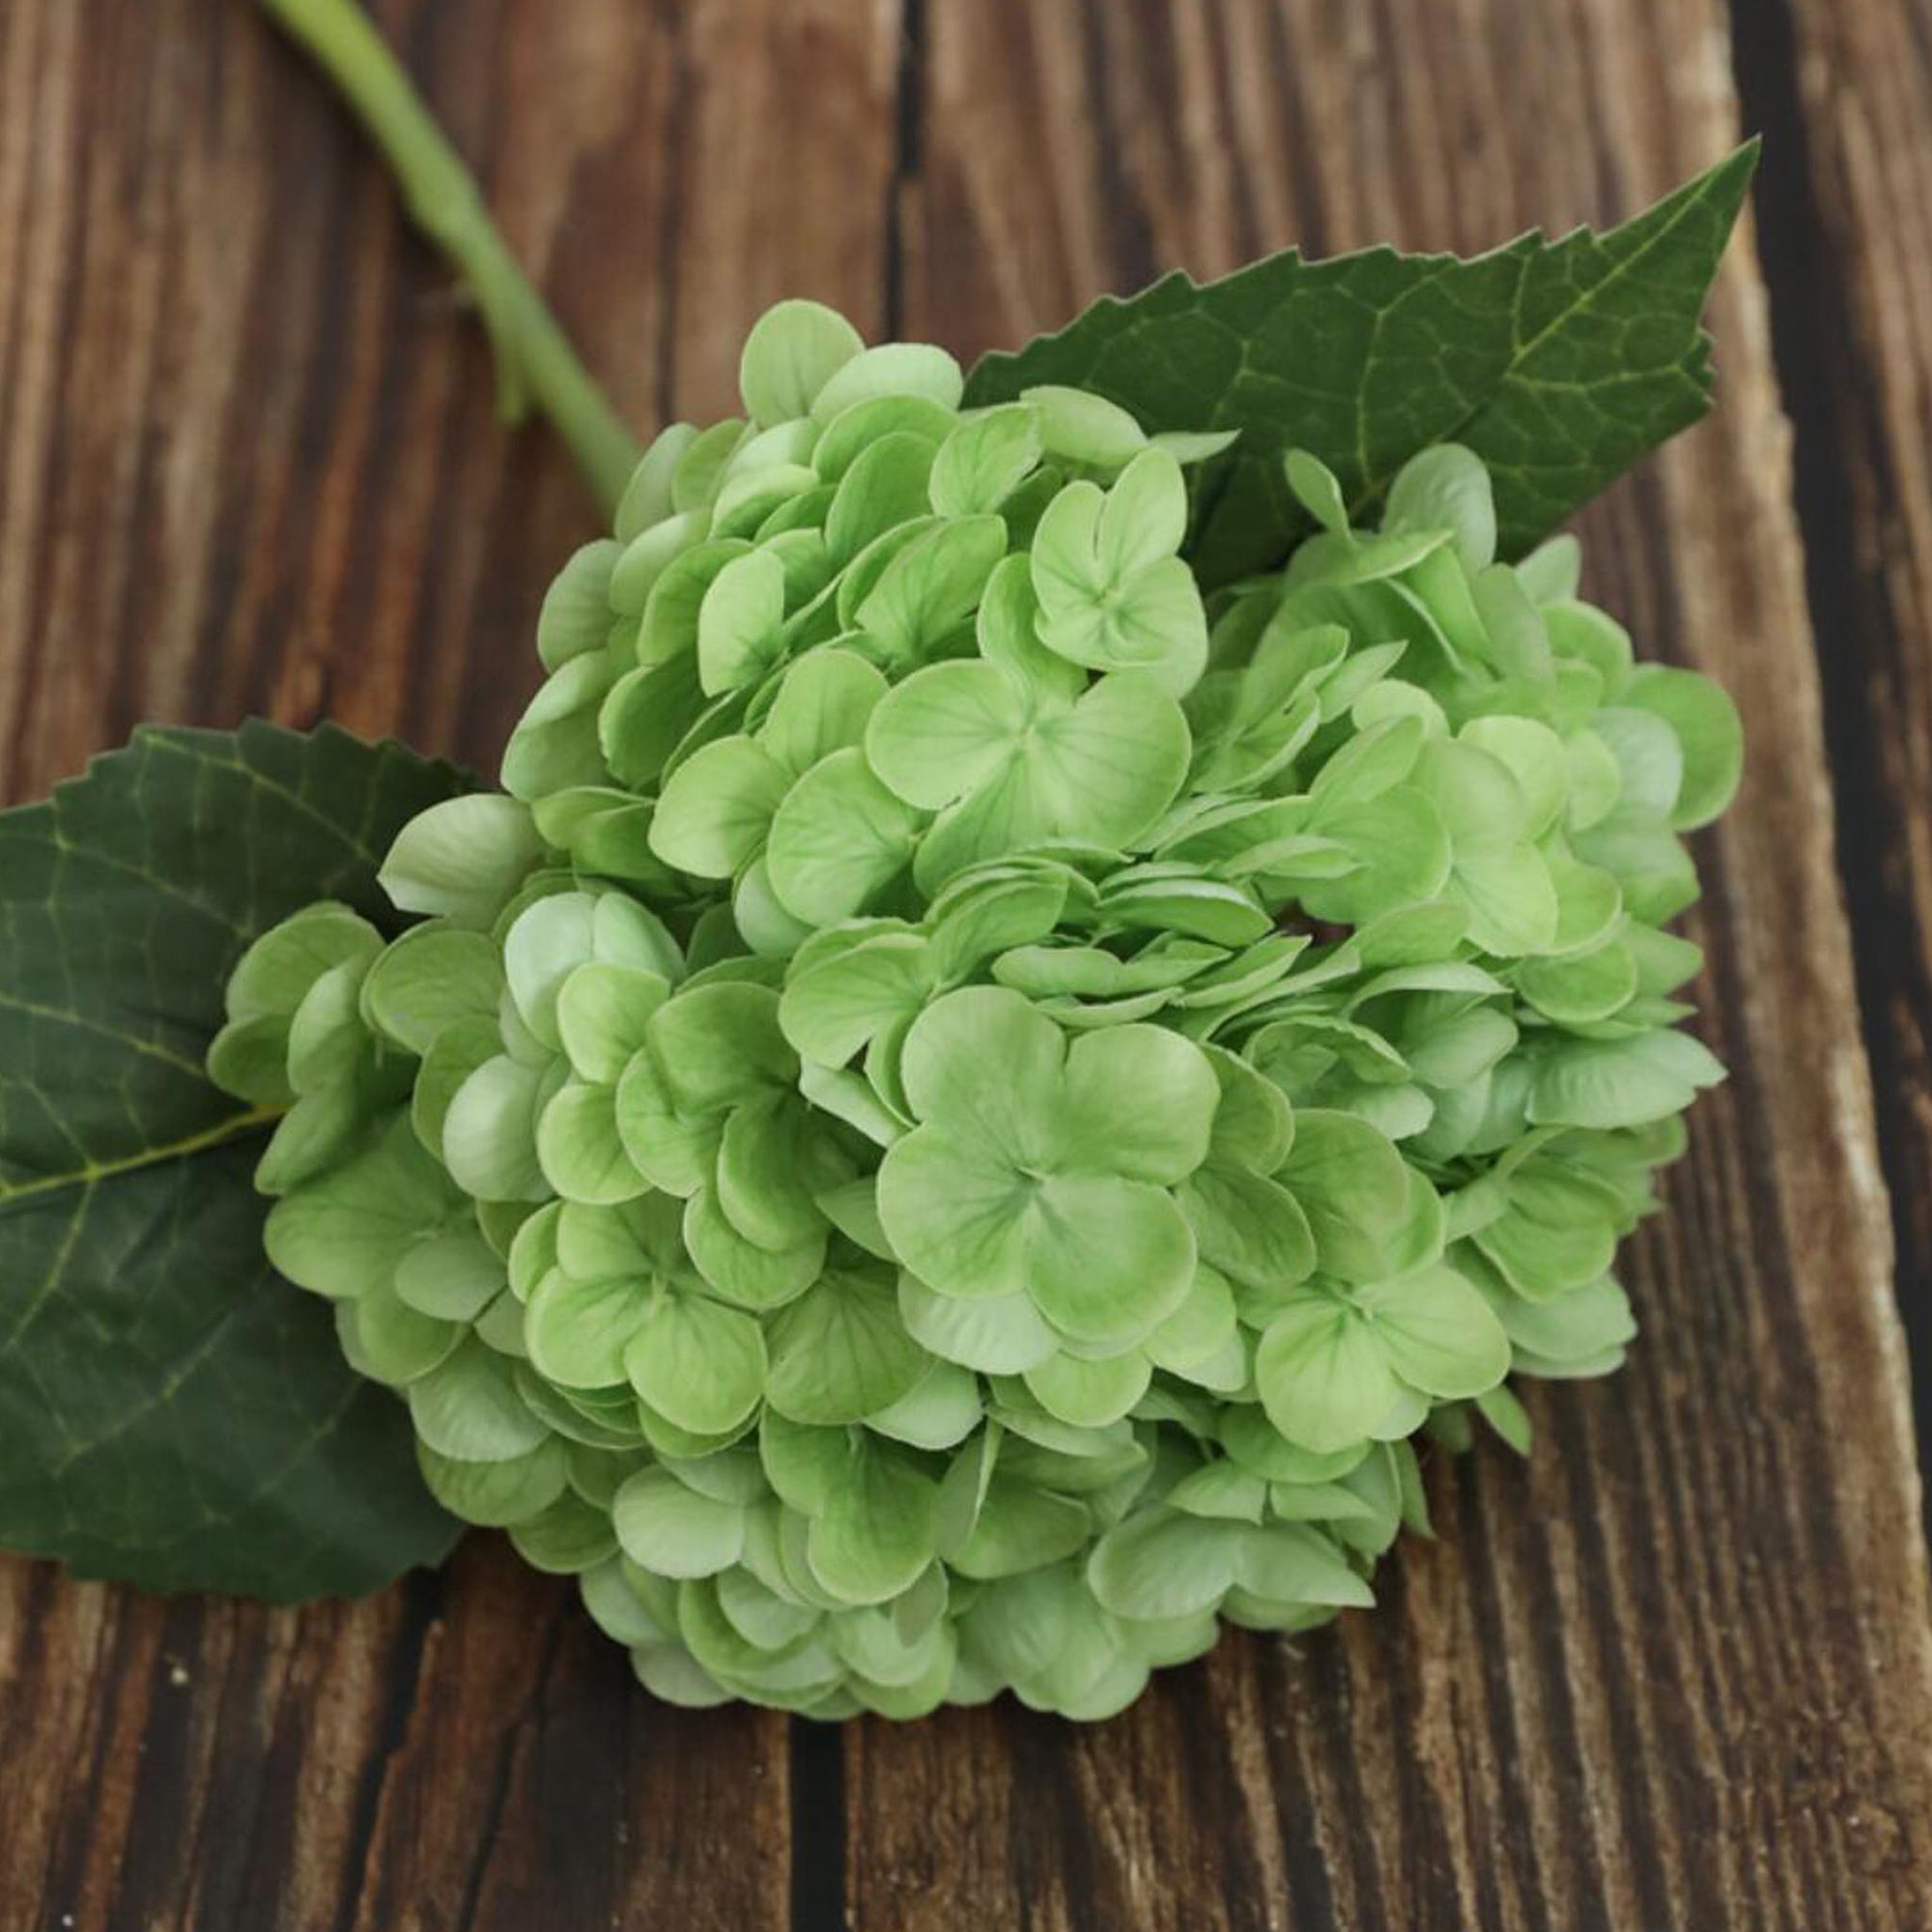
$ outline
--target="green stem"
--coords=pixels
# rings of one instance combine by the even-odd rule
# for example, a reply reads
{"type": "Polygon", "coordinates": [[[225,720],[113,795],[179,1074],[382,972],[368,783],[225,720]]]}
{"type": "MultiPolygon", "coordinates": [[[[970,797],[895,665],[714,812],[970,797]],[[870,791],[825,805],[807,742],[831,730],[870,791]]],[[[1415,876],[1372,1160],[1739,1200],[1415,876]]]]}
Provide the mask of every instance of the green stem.
{"type": "Polygon", "coordinates": [[[520,269],[492,222],[475,183],[434,121],[404,71],[354,0],[260,0],[265,9],[324,69],[386,158],[412,218],[460,270],[478,305],[497,359],[499,412],[507,422],[519,421],[533,402],[558,430],[607,511],[613,508],[641,452],[520,269]]]}

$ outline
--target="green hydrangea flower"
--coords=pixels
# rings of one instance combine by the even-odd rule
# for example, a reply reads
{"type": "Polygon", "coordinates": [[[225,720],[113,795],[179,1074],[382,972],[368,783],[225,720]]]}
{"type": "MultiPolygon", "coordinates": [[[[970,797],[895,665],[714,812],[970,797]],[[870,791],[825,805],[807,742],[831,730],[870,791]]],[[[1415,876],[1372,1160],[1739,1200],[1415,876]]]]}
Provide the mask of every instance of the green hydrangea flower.
{"type": "Polygon", "coordinates": [[[1431,448],[1395,479],[1375,530],[1353,528],[1332,475],[1296,454],[1287,479],[1320,527],[1279,574],[1204,598],[1186,560],[1191,473],[1230,438],[1152,436],[1105,398],[1057,388],[969,411],[952,358],[919,344],[869,348],[830,310],[794,301],[760,322],[743,355],[745,419],[659,437],[603,538],[571,558],[545,604],[536,640],[546,677],[505,751],[504,792],[438,805],[397,839],[384,884],[417,923],[391,946],[344,907],[314,906],[260,940],[235,972],[214,1077],[285,1117],[261,1167],[275,1264],[334,1304],[348,1358],[408,1399],[431,1490],[463,1518],[506,1528],[529,1562],[581,1577],[585,1604],[660,1696],[902,1717],[1004,1691],[1078,1719],[1108,1715],[1230,1623],[1294,1632],[1371,1600],[1373,1567],[1404,1525],[1425,1526],[1416,1444],[1465,1442],[1474,1417],[1525,1447],[1512,1378],[1605,1374],[1634,1332],[1613,1264],[1716,1062],[1678,1026],[1698,951],[1661,929],[1697,892],[1682,835],[1721,811],[1740,774],[1736,712],[1705,680],[1636,661],[1624,632],[1578,597],[1573,542],[1499,563],[1488,474],[1466,450],[1431,448]]]}

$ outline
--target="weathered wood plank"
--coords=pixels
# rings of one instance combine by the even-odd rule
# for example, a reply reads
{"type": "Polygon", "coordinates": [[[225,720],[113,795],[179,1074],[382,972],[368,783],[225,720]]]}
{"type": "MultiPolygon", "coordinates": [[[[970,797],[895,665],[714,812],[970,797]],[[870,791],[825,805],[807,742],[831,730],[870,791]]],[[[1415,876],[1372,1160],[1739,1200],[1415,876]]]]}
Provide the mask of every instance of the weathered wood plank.
{"type": "MultiPolygon", "coordinates": [[[[484,349],[357,136],[310,72],[240,0],[83,0],[0,9],[0,790],[31,797],[146,717],[225,724],[251,710],[400,735],[489,767],[537,675],[529,639],[544,584],[594,520],[564,457],[543,431],[501,435],[484,349]]],[[[90,1931],[211,1926],[389,1931],[645,1923],[755,1932],[789,1919],[788,1726],[761,1713],[695,1718],[652,1703],[560,1583],[527,1574],[499,1544],[475,1539],[443,1577],[419,1577],[367,1605],[274,1611],[72,1586],[46,1567],[0,1561],[0,1923],[90,1931]]],[[[895,9],[813,0],[708,0],[702,5],[394,0],[376,9],[482,180],[511,240],[637,421],[728,408],[739,336],[759,306],[791,288],[826,296],[877,328],[897,59],[895,9]]]]}
{"type": "Polygon", "coordinates": [[[1798,457],[1797,477],[1839,810],[1838,855],[1856,930],[1860,983],[1900,1255],[1900,1306],[1915,1354],[1919,1439],[1932,1440],[1932,19],[1912,0],[1866,0],[1848,8],[1803,0],[1746,0],[1738,42],[1741,86],[1767,133],[1767,178],[1783,218],[1764,239],[1779,363],[1788,370],[1798,457]]]}
{"type": "MultiPolygon", "coordinates": [[[[1607,1386],[1548,1390],[1535,1406],[1542,1442],[1526,1470],[1489,1453],[1434,1480],[1442,1542],[1402,1550],[1381,1610],[1304,1644],[1231,1643],[1108,1727],[1080,1732],[1001,1709],[850,1733],[848,1861],[854,1924],[914,1932],[1015,1921],[1042,1927],[1921,1927],[1932,1914],[1932,1647],[1888,1223],[1837,881],[1816,673],[1761,284],[1747,241],[1731,259],[1715,310],[1723,376],[1719,415],[1586,517],[1593,591],[1628,618],[1646,650],[1723,676],[1745,707],[1754,764],[1737,811],[1703,846],[1706,1034],[1738,1069],[1731,1088],[1699,1110],[1666,1219],[1637,1241],[1630,1274],[1648,1331],[1629,1371],[1607,1386]]],[[[1719,154],[1739,131],[1723,14],[1707,0],[1405,8],[1248,0],[1199,8],[930,1],[920,67],[925,107],[918,177],[906,185],[906,327],[967,351],[1014,340],[1173,262],[1208,274],[1293,239],[1324,251],[1393,237],[1411,246],[1483,246],[1528,223],[1615,218],[1719,154]]]]}

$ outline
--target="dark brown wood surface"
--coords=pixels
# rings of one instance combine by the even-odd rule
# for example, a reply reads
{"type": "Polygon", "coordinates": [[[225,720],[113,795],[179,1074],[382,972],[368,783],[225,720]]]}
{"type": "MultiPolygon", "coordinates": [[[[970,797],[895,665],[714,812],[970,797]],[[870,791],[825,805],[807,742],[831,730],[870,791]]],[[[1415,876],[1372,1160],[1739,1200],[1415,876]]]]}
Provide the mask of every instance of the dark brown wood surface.
{"type": "MultiPolygon", "coordinates": [[[[1277,245],[1461,247],[1627,213],[1759,126],[1771,137],[1757,211],[1719,287],[1719,412],[1584,516],[1590,584],[1656,655],[1723,676],[1746,710],[1752,767],[1740,806],[1703,843],[1706,1036],[1733,1065],[1630,1268],[1645,1337],[1614,1381],[1542,1392],[1531,1463],[1487,1453],[1433,1475],[1439,1542],[1403,1547],[1378,1611],[1301,1643],[1233,1639],[1108,1725],[1080,1729],[1007,1709],[829,1730],[742,1711],[686,1716],[649,1701],[561,1584],[527,1574],[491,1538],[368,1604],[284,1611],[74,1585],[47,1566],[0,1563],[0,1930],[354,1932],[633,1927],[930,1932],[1544,1928],[1702,1932],[1932,1927],[1932,1634],[1904,1336],[1932,1340],[1932,0],[386,0],[378,9],[562,318],[639,423],[724,409],[742,329],[772,298],[802,292],[971,355],[1177,264],[1210,274],[1277,245]]],[[[485,352],[352,128],[245,0],[0,0],[0,779],[31,796],[143,719],[337,718],[488,763],[534,681],[530,628],[544,582],[592,519],[552,440],[497,431],[485,352]]]]}

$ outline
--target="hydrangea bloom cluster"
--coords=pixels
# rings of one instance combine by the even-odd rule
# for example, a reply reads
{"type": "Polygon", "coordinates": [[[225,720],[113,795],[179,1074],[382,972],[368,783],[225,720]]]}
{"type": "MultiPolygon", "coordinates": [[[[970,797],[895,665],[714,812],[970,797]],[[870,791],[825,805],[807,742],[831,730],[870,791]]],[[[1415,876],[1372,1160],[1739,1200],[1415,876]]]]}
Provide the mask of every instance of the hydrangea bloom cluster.
{"type": "Polygon", "coordinates": [[[1465,449],[1434,447],[1401,470],[1371,531],[1354,529],[1332,474],[1296,455],[1286,479],[1320,526],[1279,575],[1204,595],[1185,560],[1191,472],[1231,439],[1154,434],[1099,396],[1057,388],[964,410],[959,367],[935,347],[865,345],[829,310],[788,302],[758,324],[742,360],[746,420],[667,430],[644,457],[609,537],[571,558],[542,611],[543,685],[507,747],[501,793],[437,805],[396,842],[384,884],[417,923],[391,944],[348,908],[318,904],[264,937],[237,968],[212,1068],[237,1094],[288,1110],[262,1164],[271,1257],[292,1280],[331,1299],[351,1362],[407,1396],[429,1486],[461,1518],[505,1528],[529,1562],[579,1576],[586,1605],[661,1696],[903,1717],[1001,1691],[1079,1719],[1108,1715],[1230,1623],[1293,1632],[1368,1602],[1375,1559],[1422,1511],[1416,1439],[1465,1440],[1475,1414],[1520,1445],[1526,1426],[1507,1378],[1604,1374],[1634,1333],[1611,1263],[1717,1063],[1677,1026],[1698,950],[1662,928],[1697,892],[1680,835],[1723,808],[1740,767],[1736,714],[1709,682],[1634,660],[1625,632],[1577,596],[1574,543],[1499,564],[1488,474],[1465,449]]]}

